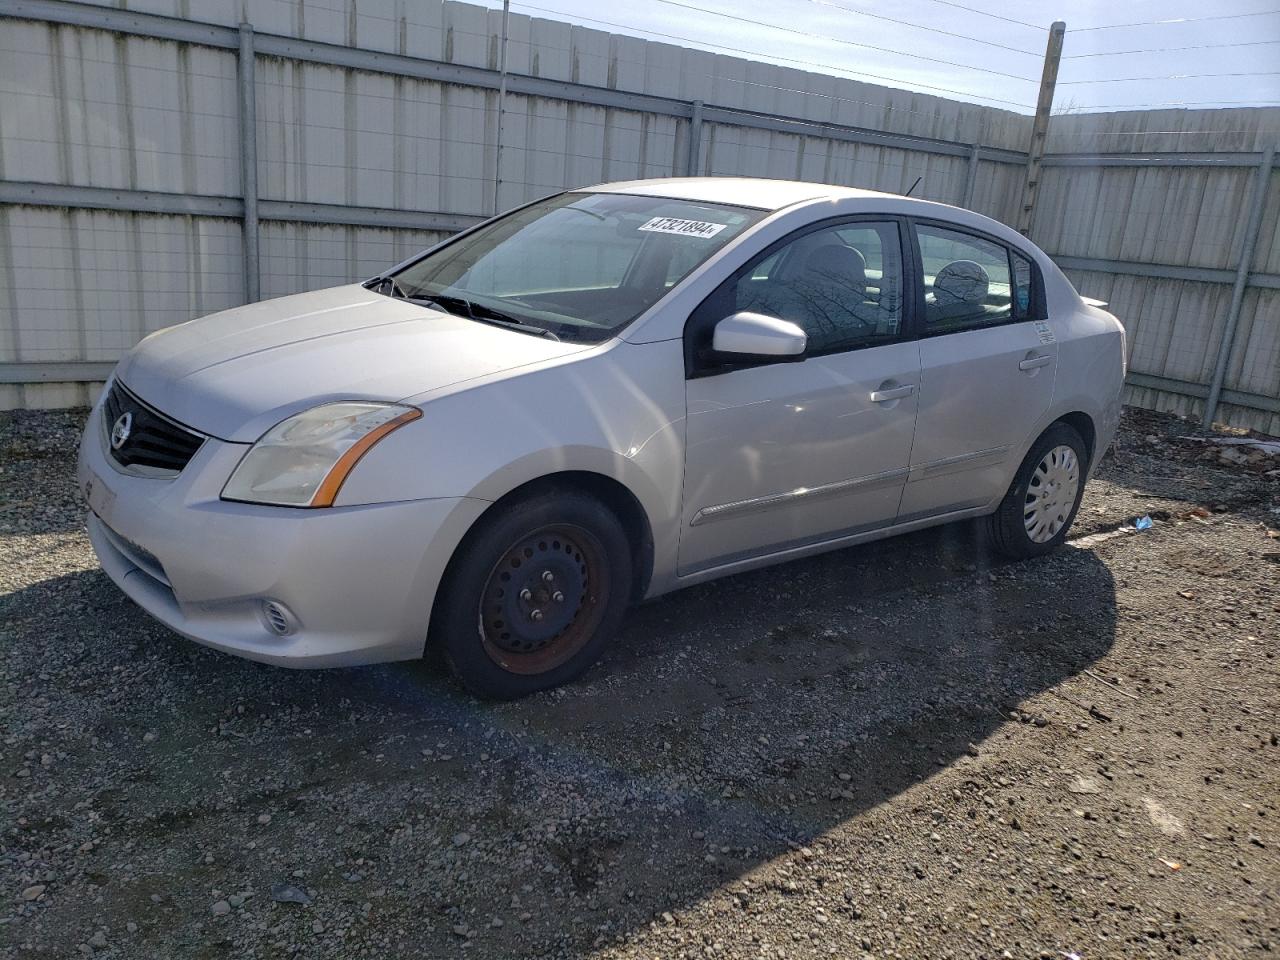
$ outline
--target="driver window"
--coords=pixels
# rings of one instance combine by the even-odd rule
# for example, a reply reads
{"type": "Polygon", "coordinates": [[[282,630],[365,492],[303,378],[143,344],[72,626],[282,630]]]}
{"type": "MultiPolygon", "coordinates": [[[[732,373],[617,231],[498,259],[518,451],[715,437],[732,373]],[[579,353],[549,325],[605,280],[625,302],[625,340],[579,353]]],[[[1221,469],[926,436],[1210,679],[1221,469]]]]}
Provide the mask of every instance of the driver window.
{"type": "Polygon", "coordinates": [[[797,323],[809,337],[808,355],[846,350],[896,337],[902,324],[902,272],[898,228],[894,223],[857,223],[839,225],[807,233],[771,253],[746,271],[734,286],[734,310],[766,314],[797,323]]]}

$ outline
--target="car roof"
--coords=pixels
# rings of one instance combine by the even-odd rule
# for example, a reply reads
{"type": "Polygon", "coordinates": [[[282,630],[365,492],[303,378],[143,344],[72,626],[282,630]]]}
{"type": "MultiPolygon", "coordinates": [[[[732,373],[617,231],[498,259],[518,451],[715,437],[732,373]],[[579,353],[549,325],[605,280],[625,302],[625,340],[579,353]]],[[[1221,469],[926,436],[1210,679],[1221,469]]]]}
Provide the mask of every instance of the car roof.
{"type": "Polygon", "coordinates": [[[665,178],[616,182],[581,188],[583,192],[604,192],[663,197],[675,199],[729,204],[768,210],[776,210],[809,200],[854,198],[875,199],[904,199],[899,195],[848,187],[818,183],[775,179],[736,177],[695,177],[691,178],[665,178]]]}
{"type": "Polygon", "coordinates": [[[934,219],[961,228],[968,228],[988,234],[1040,262],[1043,270],[1052,261],[1029,240],[1007,225],[972,210],[939,202],[897,194],[819,183],[761,178],[727,177],[698,177],[694,178],[663,178],[609,183],[583,188],[575,192],[615,193],[734,205],[765,210],[776,214],[787,208],[808,206],[813,220],[834,214],[870,214],[934,219]],[[832,211],[826,204],[838,204],[838,209],[832,211]]]}

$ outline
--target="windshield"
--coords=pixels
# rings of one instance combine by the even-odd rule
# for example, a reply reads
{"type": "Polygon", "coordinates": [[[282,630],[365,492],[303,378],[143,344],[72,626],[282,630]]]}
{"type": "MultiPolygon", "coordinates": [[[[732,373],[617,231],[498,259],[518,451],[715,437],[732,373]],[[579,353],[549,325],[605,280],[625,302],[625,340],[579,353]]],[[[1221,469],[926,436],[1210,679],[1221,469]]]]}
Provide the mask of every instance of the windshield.
{"type": "Polygon", "coordinates": [[[766,211],[682,200],[604,193],[567,193],[538,202],[492,223],[395,273],[391,290],[411,299],[419,298],[481,322],[496,322],[532,332],[548,331],[564,341],[591,342],[605,340],[640,315],[713,253],[765,215],[766,211]]]}

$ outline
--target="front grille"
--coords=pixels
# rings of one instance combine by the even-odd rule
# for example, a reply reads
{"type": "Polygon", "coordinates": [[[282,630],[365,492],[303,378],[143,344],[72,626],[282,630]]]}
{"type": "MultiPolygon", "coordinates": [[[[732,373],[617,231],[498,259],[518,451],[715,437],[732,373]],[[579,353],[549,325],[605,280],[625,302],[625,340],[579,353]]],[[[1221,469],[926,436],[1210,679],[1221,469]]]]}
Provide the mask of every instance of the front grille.
{"type": "Polygon", "coordinates": [[[176,474],[183,470],[205,439],[149,407],[117,382],[112,385],[103,405],[103,422],[107,447],[113,459],[125,467],[145,467],[176,474]],[[126,439],[118,447],[112,440],[113,429],[127,414],[129,427],[126,439]]]}

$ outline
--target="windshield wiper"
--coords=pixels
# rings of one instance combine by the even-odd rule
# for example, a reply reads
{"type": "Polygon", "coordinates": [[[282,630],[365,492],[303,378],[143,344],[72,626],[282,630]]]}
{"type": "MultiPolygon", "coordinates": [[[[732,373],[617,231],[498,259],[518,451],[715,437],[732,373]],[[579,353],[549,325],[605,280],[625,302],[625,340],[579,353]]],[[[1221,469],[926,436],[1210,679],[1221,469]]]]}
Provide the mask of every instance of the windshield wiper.
{"type": "Polygon", "coordinates": [[[480,303],[459,297],[431,294],[409,297],[410,301],[423,300],[437,304],[450,312],[466,317],[474,321],[515,329],[525,333],[559,341],[559,337],[549,329],[538,326],[480,303]]]}
{"type": "Polygon", "coordinates": [[[543,326],[538,326],[505,314],[501,314],[496,310],[490,311],[488,307],[481,307],[485,314],[472,314],[470,319],[475,320],[477,324],[488,324],[492,326],[504,326],[508,329],[531,334],[535,337],[544,337],[550,340],[559,340],[558,336],[543,326]]]}
{"type": "Polygon", "coordinates": [[[438,307],[449,313],[470,319],[474,319],[472,304],[463,298],[437,294],[416,294],[412,295],[405,295],[405,299],[414,302],[427,303],[438,307]]]}
{"type": "Polygon", "coordinates": [[[534,325],[510,315],[501,312],[477,303],[471,303],[471,318],[475,321],[508,328],[553,340],[558,342],[560,338],[550,329],[534,325]]]}
{"type": "Polygon", "coordinates": [[[451,314],[465,317],[474,321],[516,329],[522,332],[558,341],[559,337],[549,329],[535,325],[487,306],[461,297],[439,294],[416,293],[411,295],[406,292],[393,277],[384,277],[373,287],[379,292],[392,297],[414,302],[431,304],[451,314]]]}
{"type": "Polygon", "coordinates": [[[409,295],[394,277],[387,276],[378,280],[372,287],[375,291],[387,296],[412,302],[429,303],[447,312],[473,319],[472,305],[466,299],[442,295],[417,293],[409,295]]]}

